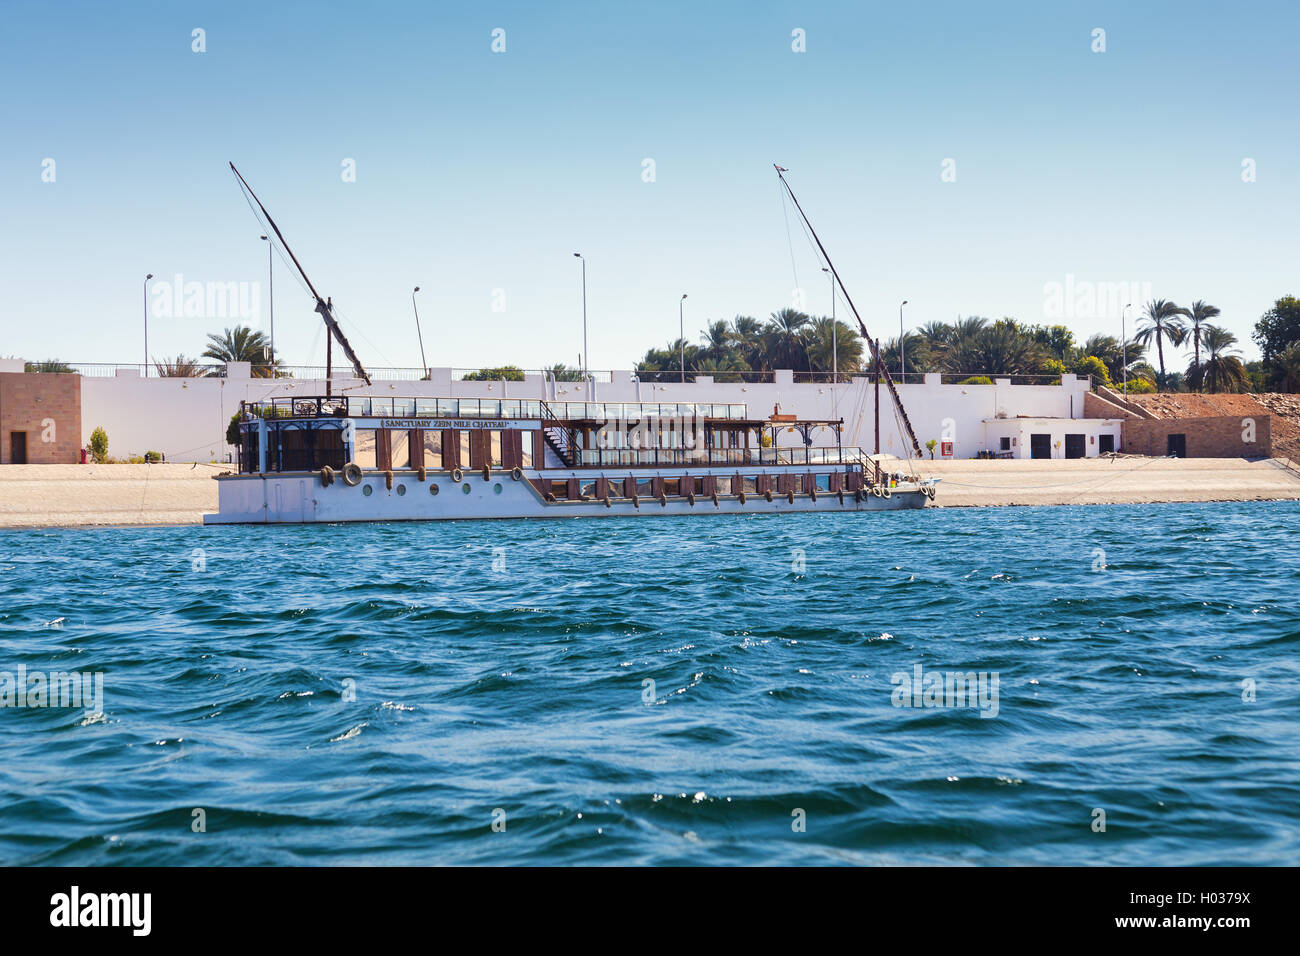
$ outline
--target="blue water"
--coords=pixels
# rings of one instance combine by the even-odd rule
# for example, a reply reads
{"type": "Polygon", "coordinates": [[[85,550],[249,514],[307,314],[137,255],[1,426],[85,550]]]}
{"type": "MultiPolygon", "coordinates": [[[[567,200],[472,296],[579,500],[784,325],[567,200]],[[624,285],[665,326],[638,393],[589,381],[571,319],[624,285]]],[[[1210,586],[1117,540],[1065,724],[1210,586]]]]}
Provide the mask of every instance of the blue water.
{"type": "Polygon", "coordinates": [[[0,671],[102,671],[102,714],[75,708],[0,708],[0,862],[52,864],[674,863],[1293,864],[1300,860],[1300,539],[1294,502],[1017,509],[950,509],[888,514],[616,519],[262,528],[0,531],[0,671]],[[997,708],[895,706],[893,674],[932,670],[998,674],[997,708]]]}

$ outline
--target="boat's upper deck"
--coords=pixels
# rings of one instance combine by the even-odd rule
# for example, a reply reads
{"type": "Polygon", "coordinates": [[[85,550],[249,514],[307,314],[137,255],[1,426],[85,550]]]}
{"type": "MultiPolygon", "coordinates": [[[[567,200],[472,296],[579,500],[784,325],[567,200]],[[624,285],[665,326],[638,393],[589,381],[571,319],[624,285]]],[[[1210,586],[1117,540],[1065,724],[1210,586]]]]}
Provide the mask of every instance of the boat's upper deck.
{"type": "Polygon", "coordinates": [[[654,418],[683,418],[765,425],[770,419],[751,418],[746,404],[618,402],[578,402],[525,399],[431,398],[360,396],[297,396],[278,397],[242,404],[246,419],[271,419],[329,417],[400,420],[413,419],[483,419],[598,422],[619,420],[632,421],[654,418]]]}

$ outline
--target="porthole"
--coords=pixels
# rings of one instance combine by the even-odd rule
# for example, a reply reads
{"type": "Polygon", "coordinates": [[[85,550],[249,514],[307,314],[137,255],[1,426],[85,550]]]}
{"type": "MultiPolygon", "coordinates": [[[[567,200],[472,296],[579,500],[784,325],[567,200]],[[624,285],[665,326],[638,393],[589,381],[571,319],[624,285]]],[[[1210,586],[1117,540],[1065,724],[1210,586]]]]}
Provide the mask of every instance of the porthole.
{"type": "Polygon", "coordinates": [[[370,497],[373,493],[373,489],[371,485],[367,484],[362,487],[362,492],[363,496],[370,497]]]}
{"type": "Polygon", "coordinates": [[[463,484],[461,489],[463,494],[469,494],[471,490],[470,484],[467,483],[463,484]]]}
{"type": "Polygon", "coordinates": [[[398,496],[404,496],[407,490],[405,484],[398,483],[396,487],[396,492],[398,496]]]}
{"type": "Polygon", "coordinates": [[[493,489],[494,494],[498,495],[502,493],[504,487],[499,483],[495,483],[493,489]]]}
{"type": "Polygon", "coordinates": [[[439,492],[439,486],[435,483],[429,485],[429,494],[436,496],[439,492]]]}

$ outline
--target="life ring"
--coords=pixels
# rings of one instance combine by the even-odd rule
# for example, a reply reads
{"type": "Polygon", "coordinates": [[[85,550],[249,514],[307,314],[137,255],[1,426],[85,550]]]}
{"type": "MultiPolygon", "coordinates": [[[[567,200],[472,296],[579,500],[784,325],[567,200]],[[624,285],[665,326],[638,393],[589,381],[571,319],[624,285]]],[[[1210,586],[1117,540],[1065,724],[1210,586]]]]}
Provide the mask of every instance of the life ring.
{"type": "Polygon", "coordinates": [[[934,500],[935,496],[935,490],[933,485],[926,485],[922,484],[921,489],[922,493],[931,500],[934,500]]]}
{"type": "Polygon", "coordinates": [[[458,467],[454,467],[451,471],[450,477],[453,482],[459,483],[463,477],[463,471],[458,467]]]}
{"type": "Polygon", "coordinates": [[[888,499],[893,495],[887,483],[881,485],[880,497],[884,499],[888,499]]]}
{"type": "Polygon", "coordinates": [[[342,478],[345,484],[352,486],[358,485],[362,479],[362,469],[356,462],[349,462],[344,467],[342,471],[342,478]]]}
{"type": "Polygon", "coordinates": [[[390,469],[384,472],[386,488],[392,490],[394,482],[393,473],[390,469]]]}
{"type": "Polygon", "coordinates": [[[666,507],[666,496],[662,494],[657,498],[662,507],[666,507]]]}
{"type": "Polygon", "coordinates": [[[322,486],[328,487],[329,485],[333,483],[334,477],[333,469],[330,466],[326,465],[320,469],[320,475],[322,486]]]}
{"type": "Polygon", "coordinates": [[[512,469],[511,474],[512,480],[517,481],[521,480],[523,477],[523,473],[520,467],[517,466],[512,469]]]}

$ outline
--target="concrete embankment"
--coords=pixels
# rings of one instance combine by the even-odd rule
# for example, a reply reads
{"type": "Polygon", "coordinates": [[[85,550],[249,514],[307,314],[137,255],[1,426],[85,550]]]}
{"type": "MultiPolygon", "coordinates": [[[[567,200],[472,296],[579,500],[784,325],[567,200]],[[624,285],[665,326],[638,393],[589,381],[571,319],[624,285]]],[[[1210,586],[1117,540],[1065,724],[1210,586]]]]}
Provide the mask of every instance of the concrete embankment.
{"type": "MultiPolygon", "coordinates": [[[[941,477],[935,502],[939,507],[1277,500],[1300,500],[1300,465],[1280,460],[1134,458],[1111,459],[919,461],[920,474],[941,477]]],[[[217,483],[211,478],[230,466],[199,464],[116,465],[0,465],[0,528],[201,524],[203,514],[217,511],[217,483]]]]}
{"type": "Polygon", "coordinates": [[[157,464],[62,465],[0,465],[0,527],[44,527],[114,525],[184,525],[201,523],[203,514],[217,510],[217,483],[211,477],[232,467],[227,465],[161,463],[157,464]]]}

